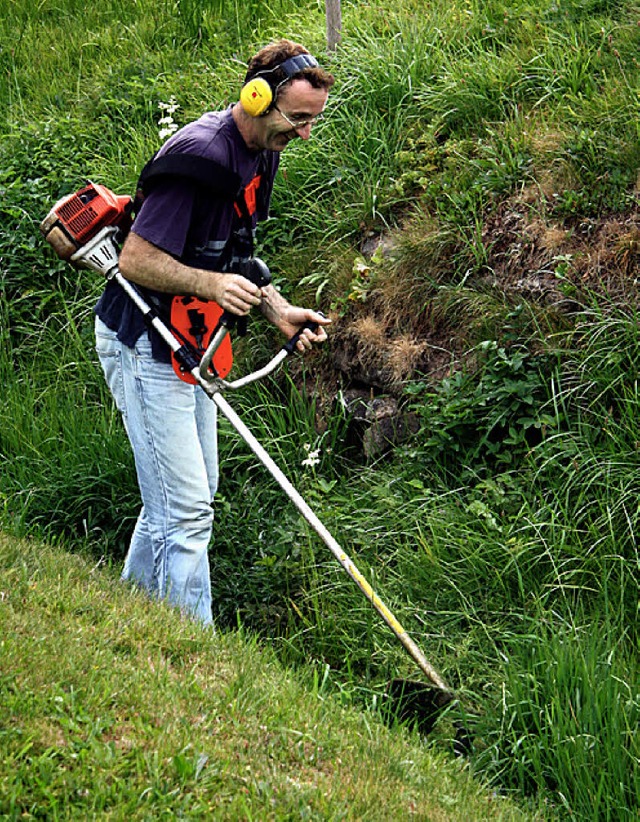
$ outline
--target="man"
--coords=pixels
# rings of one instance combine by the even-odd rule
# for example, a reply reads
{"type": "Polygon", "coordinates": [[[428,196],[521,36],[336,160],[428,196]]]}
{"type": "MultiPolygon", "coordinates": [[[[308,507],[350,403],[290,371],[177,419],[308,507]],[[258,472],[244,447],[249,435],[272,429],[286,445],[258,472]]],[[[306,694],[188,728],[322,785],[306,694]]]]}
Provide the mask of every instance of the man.
{"type": "MultiPolygon", "coordinates": [[[[253,236],[258,221],[265,219],[280,154],[294,138],[309,139],[313,125],[322,114],[334,80],[301,45],[283,39],[262,49],[250,62],[239,102],[222,112],[209,112],[174,134],[161,149],[158,156],[195,155],[221,165],[241,181],[241,195],[234,198],[197,178],[171,174],[159,177],[146,194],[118,260],[122,274],[140,287],[144,295],[168,313],[174,295],[187,295],[216,303],[223,309],[243,318],[256,306],[288,339],[309,321],[317,324],[316,332],[305,328],[296,347],[303,352],[326,340],[326,317],[314,311],[290,305],[272,285],[260,287],[238,273],[242,261],[252,257],[253,236]]],[[[109,282],[96,307],[96,345],[106,378],[122,416],[134,453],[142,504],[124,565],[123,576],[209,625],[212,621],[208,552],[213,524],[212,502],[218,485],[216,407],[203,390],[176,377],[168,348],[154,331],[148,331],[139,312],[117,283],[109,282]]]]}

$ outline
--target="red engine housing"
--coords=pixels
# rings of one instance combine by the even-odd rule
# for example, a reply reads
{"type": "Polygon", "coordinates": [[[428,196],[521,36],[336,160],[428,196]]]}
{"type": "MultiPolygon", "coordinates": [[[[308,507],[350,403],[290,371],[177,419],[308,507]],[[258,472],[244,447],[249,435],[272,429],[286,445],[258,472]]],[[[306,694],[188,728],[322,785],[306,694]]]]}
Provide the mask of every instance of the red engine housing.
{"type": "Polygon", "coordinates": [[[127,232],[131,224],[132,198],[126,195],[117,195],[104,186],[89,182],[84,188],[59,200],[41,223],[40,229],[46,239],[62,259],[67,259],[92,238],[98,231],[106,226],[116,226],[127,232]]]}

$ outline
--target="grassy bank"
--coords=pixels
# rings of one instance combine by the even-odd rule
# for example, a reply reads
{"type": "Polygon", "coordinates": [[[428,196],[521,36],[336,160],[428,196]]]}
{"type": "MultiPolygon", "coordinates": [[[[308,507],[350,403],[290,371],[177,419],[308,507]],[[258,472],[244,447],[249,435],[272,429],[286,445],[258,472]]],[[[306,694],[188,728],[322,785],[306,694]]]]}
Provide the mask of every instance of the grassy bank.
{"type": "Polygon", "coordinates": [[[467,819],[534,819],[472,779],[464,765],[428,751],[415,736],[383,727],[378,718],[353,711],[323,691],[322,683],[287,672],[269,650],[241,632],[213,635],[120,585],[111,569],[35,542],[16,541],[0,534],[0,597],[2,733],[0,737],[0,812],[5,819],[150,819],[167,815],[190,819],[467,819]]]}

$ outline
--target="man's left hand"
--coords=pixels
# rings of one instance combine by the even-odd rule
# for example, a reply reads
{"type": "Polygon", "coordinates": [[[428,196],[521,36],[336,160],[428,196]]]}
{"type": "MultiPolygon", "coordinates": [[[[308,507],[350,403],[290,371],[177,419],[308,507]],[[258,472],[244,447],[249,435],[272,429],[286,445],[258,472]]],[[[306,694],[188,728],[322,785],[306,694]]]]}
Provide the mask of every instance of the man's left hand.
{"type": "Polygon", "coordinates": [[[321,344],[327,340],[327,334],[324,327],[332,323],[330,319],[319,312],[294,306],[289,306],[283,312],[277,324],[282,333],[289,339],[300,330],[301,326],[308,322],[317,324],[317,329],[313,331],[307,327],[302,331],[296,346],[298,351],[303,352],[312,348],[314,344],[321,344]]]}

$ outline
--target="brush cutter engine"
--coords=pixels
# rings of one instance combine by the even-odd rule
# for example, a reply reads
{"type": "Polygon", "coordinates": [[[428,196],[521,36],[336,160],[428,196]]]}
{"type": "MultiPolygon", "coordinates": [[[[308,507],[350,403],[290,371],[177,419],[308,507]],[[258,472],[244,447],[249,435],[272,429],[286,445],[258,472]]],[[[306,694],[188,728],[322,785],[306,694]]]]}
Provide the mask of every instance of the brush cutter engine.
{"type": "Polygon", "coordinates": [[[104,186],[89,182],[82,189],[59,200],[40,225],[41,232],[61,259],[77,262],[73,257],[105,228],[113,229],[109,233],[114,240],[119,236],[123,238],[131,227],[133,201],[131,197],[124,195],[117,195],[104,186]]]}

